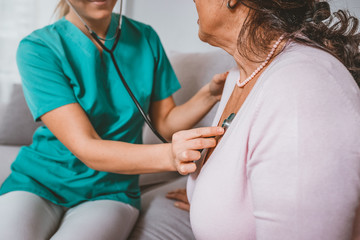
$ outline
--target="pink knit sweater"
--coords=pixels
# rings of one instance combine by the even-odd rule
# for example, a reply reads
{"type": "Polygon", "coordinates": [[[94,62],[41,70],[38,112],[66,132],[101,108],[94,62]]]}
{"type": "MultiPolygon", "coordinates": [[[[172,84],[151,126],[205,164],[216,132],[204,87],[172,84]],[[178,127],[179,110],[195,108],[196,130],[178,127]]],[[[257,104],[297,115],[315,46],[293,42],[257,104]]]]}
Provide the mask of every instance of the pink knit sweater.
{"type": "MultiPolygon", "coordinates": [[[[292,43],[271,63],[259,79],[216,149],[201,170],[190,176],[188,182],[188,194],[191,204],[191,224],[196,238],[200,240],[222,239],[311,240],[345,240],[351,238],[356,208],[359,204],[360,194],[360,91],[351,75],[339,61],[327,53],[313,48],[292,43]]],[[[228,76],[222,99],[214,123],[218,122],[222,112],[239,76],[238,70],[232,70],[228,76]]]]}

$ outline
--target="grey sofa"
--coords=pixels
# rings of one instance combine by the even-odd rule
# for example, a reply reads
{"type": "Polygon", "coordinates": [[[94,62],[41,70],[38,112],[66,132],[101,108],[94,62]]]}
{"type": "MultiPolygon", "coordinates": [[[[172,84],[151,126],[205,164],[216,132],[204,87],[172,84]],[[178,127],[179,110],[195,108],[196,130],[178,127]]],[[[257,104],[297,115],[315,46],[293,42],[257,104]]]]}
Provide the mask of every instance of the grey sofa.
{"type": "MultiPolygon", "coordinates": [[[[187,177],[181,176],[174,172],[170,173],[146,174],[140,176],[140,184],[142,191],[142,210],[137,223],[129,239],[194,239],[190,226],[188,213],[173,207],[173,201],[166,199],[165,196],[168,191],[178,188],[185,187],[187,177]]],[[[15,84],[11,91],[11,98],[9,102],[0,104],[0,186],[10,172],[10,166],[16,157],[21,146],[31,144],[33,131],[42,123],[34,123],[25,102],[20,84],[15,84]]],[[[226,53],[220,50],[204,53],[179,53],[173,52],[168,55],[183,88],[174,95],[175,103],[181,104],[191,97],[197,90],[211,79],[214,74],[226,71],[233,67],[234,63],[231,57],[226,53]]],[[[150,144],[159,143],[155,136],[145,126],[143,135],[144,143],[150,144]]],[[[216,107],[197,125],[198,126],[210,126],[216,107]]]]}

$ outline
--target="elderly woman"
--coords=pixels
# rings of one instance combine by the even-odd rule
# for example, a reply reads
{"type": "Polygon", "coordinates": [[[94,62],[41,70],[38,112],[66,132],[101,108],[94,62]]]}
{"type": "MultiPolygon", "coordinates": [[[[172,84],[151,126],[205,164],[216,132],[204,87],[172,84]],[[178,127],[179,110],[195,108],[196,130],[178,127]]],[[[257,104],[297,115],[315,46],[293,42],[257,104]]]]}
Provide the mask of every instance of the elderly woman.
{"type": "Polygon", "coordinates": [[[331,21],[325,21],[330,15],[329,4],[312,0],[222,0],[195,0],[199,18],[199,36],[201,40],[223,49],[233,56],[239,68],[231,70],[227,78],[221,102],[213,124],[220,126],[229,116],[233,119],[226,133],[220,138],[215,150],[204,151],[199,161],[193,163],[196,150],[175,144],[192,138],[196,129],[176,133],[173,139],[174,154],[180,164],[188,165],[188,169],[196,169],[189,178],[187,189],[190,205],[190,218],[192,228],[196,239],[351,239],[359,227],[354,227],[355,217],[360,197],[360,117],[360,58],[359,49],[360,35],[356,33],[358,20],[341,11],[334,15],[340,20],[330,28],[331,21]]]}

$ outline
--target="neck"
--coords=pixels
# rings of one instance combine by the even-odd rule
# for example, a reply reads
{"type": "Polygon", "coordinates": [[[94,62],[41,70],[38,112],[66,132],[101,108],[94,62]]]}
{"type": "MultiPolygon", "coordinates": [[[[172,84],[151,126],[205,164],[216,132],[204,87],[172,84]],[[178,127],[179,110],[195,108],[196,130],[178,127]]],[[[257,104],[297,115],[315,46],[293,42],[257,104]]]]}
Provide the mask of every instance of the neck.
{"type": "Polygon", "coordinates": [[[246,57],[242,56],[238,51],[236,48],[236,50],[233,54],[233,56],[238,66],[240,73],[240,82],[242,82],[246,80],[253,74],[257,75],[263,71],[275,57],[279,52],[281,52],[285,44],[279,39],[277,39],[270,43],[269,49],[270,48],[269,52],[264,53],[260,56],[253,54],[246,57]],[[274,49],[274,45],[276,42],[280,42],[278,43],[274,49]],[[259,69],[260,65],[264,65],[264,66],[259,69]],[[257,73],[256,73],[253,72],[257,71],[257,73]],[[273,51],[272,53],[270,52],[273,51]],[[251,60],[248,59],[253,59],[251,60]]]}
{"type": "MultiPolygon", "coordinates": [[[[99,37],[104,38],[105,38],[111,21],[111,15],[104,19],[98,20],[86,18],[87,17],[82,17],[85,22],[99,37]]],[[[76,26],[85,34],[90,37],[89,31],[86,28],[83,23],[71,8],[70,9],[69,13],[65,16],[65,18],[76,26]]]]}
{"type": "Polygon", "coordinates": [[[241,74],[241,77],[244,78],[249,75],[257,68],[258,64],[259,63],[253,62],[251,61],[241,55],[240,54],[238,50],[237,44],[238,43],[233,41],[233,39],[237,39],[237,37],[235,33],[232,37],[226,38],[216,38],[213,36],[208,36],[202,35],[199,37],[207,40],[205,42],[215,47],[220,47],[232,56],[236,62],[241,74]]]}
{"type": "Polygon", "coordinates": [[[237,51],[233,54],[233,55],[240,72],[240,80],[243,81],[249,77],[255,70],[259,65],[260,63],[255,62],[251,61],[243,56],[237,51]]]}
{"type": "MultiPolygon", "coordinates": [[[[213,34],[216,36],[221,36],[220,38],[208,37],[207,42],[215,46],[219,46],[231,55],[232,55],[238,66],[240,72],[241,82],[249,78],[259,67],[267,58],[273,46],[278,39],[276,39],[269,44],[269,52],[258,52],[254,53],[251,50],[247,52],[246,57],[239,53],[238,44],[238,39],[240,34],[245,34],[241,32],[246,20],[249,17],[251,17],[250,12],[250,8],[244,7],[239,7],[235,9],[235,11],[231,12],[230,17],[224,25],[222,26],[217,34],[213,34]]],[[[270,62],[273,58],[282,48],[284,44],[280,44],[268,62],[270,62]]],[[[242,42],[242,49],[248,49],[248,46],[244,46],[242,42]]]]}
{"type": "MultiPolygon", "coordinates": [[[[249,14],[250,9],[241,7],[239,7],[232,14],[232,18],[230,19],[228,24],[221,27],[221,32],[212,36],[208,37],[207,42],[213,46],[217,46],[223,49],[231,55],[235,60],[240,71],[241,80],[245,79],[251,75],[255,71],[259,65],[263,61],[260,57],[253,54],[249,53],[248,58],[243,56],[239,53],[238,44],[238,39],[245,21],[249,14]],[[215,38],[215,36],[222,36],[219,38],[215,38]],[[248,59],[256,60],[255,62],[248,59]]],[[[266,55],[269,53],[264,53],[264,59],[265,61],[266,55]]],[[[228,9],[225,10],[228,11],[228,9]]]]}
{"type": "Polygon", "coordinates": [[[257,61],[256,62],[252,61],[245,57],[240,54],[238,49],[237,46],[237,42],[231,42],[233,43],[229,43],[226,45],[222,45],[221,49],[223,49],[231,55],[234,59],[237,65],[240,72],[241,80],[244,80],[250,76],[255,70],[259,65],[258,61],[261,64],[262,59],[259,59],[259,57],[255,58],[255,56],[249,56],[250,59],[257,59],[257,61]]]}

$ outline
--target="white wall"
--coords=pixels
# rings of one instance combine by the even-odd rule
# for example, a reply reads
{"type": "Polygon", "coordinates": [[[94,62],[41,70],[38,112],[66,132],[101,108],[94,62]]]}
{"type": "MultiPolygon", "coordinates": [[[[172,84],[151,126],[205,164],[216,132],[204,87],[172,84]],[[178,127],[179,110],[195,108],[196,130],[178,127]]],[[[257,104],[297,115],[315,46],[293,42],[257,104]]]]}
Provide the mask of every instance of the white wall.
{"type": "Polygon", "coordinates": [[[0,0],[0,77],[0,101],[6,101],[9,97],[11,86],[14,82],[20,82],[20,80],[15,60],[16,50],[20,40],[34,30],[52,22],[52,17],[57,1],[58,0],[0,0]]]}
{"type": "Polygon", "coordinates": [[[140,21],[150,24],[156,30],[160,37],[166,50],[173,50],[185,52],[202,51],[207,51],[215,49],[202,42],[198,38],[197,14],[193,0],[127,0],[128,3],[126,15],[140,21]]]}
{"type": "Polygon", "coordinates": [[[347,9],[353,14],[357,15],[357,17],[360,17],[360,1],[358,0],[329,0],[330,4],[334,7],[333,10],[340,9],[338,8],[344,9],[342,8],[347,9]]]}

